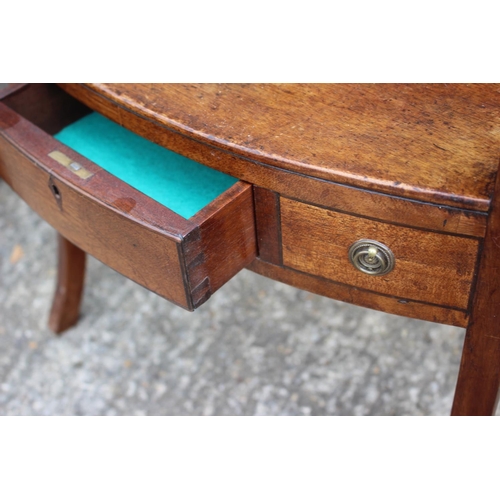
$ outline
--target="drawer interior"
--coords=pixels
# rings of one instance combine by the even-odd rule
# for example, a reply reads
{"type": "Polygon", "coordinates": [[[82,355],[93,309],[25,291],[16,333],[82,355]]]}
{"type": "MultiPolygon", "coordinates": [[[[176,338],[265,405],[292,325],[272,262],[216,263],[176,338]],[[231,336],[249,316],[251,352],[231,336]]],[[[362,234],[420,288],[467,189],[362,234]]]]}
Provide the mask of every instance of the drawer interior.
{"type": "Polygon", "coordinates": [[[92,161],[107,171],[146,195],[187,219],[191,217],[236,183],[237,179],[184,157],[135,134],[97,113],[94,112],[69,125],[55,135],[58,140],[92,161]]]}
{"type": "Polygon", "coordinates": [[[124,128],[90,109],[54,85],[31,85],[2,101],[20,115],[116,177],[186,219],[191,217],[236,183],[237,179],[182,156],[152,142],[124,128]]]}

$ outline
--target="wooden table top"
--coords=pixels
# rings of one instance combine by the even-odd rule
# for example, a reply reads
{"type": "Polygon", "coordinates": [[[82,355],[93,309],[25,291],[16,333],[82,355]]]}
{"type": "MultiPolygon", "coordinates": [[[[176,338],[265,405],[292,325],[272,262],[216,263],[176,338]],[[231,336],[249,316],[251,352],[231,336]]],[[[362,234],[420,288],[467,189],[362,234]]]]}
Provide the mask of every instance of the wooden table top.
{"type": "Polygon", "coordinates": [[[66,88],[81,94],[93,94],[127,111],[162,125],[178,133],[251,161],[248,168],[261,169],[263,164],[281,168],[292,172],[411,199],[482,211],[488,211],[500,155],[500,84],[490,84],[201,84],[65,84],[66,88]]]}

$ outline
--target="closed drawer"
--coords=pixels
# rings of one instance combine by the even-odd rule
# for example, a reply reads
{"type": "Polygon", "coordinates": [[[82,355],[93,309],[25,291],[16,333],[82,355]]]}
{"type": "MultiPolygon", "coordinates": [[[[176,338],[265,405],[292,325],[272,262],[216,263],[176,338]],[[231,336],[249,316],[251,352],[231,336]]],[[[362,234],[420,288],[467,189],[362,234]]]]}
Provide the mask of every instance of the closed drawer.
{"type": "Polygon", "coordinates": [[[54,134],[91,111],[53,85],[31,85],[0,101],[0,176],[45,220],[66,238],[113,269],[169,300],[189,310],[193,310],[207,300],[215,291],[254,259],[256,253],[252,189],[249,184],[238,181],[187,219],[134,188],[54,138],[54,134]]]}
{"type": "Polygon", "coordinates": [[[282,198],[280,203],[283,264],[288,267],[308,274],[373,292],[409,300],[450,307],[465,311],[468,307],[469,297],[474,275],[480,240],[389,224],[306,204],[290,199],[282,198]],[[359,270],[351,263],[348,253],[352,244],[363,239],[375,240],[387,246],[394,254],[395,262],[393,270],[383,275],[369,275],[359,270]]]}

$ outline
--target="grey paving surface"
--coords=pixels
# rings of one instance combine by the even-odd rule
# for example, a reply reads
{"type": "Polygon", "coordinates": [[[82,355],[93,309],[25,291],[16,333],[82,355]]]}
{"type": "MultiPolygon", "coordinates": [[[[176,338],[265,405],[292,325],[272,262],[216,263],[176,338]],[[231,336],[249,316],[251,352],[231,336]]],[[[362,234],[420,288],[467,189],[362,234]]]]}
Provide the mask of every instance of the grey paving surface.
{"type": "Polygon", "coordinates": [[[462,329],[398,317],[329,300],[243,271],[195,313],[186,312],[133,283],[90,257],[81,323],[61,337],[54,336],[46,327],[55,278],[55,232],[0,180],[0,415],[445,415],[449,413],[464,334],[462,329]]]}

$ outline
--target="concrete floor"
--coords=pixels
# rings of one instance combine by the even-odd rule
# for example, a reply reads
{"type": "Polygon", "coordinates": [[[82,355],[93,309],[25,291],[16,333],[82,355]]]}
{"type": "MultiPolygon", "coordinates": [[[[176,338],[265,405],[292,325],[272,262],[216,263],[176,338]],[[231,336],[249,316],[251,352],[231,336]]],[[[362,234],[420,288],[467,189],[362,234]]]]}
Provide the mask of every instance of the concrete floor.
{"type": "Polygon", "coordinates": [[[46,327],[56,274],[56,233],[0,180],[0,415],[446,415],[450,411],[464,334],[463,329],[403,318],[341,303],[271,281],[244,270],[194,313],[186,312],[133,283],[89,257],[81,322],[61,337],[54,336],[46,327]]]}

